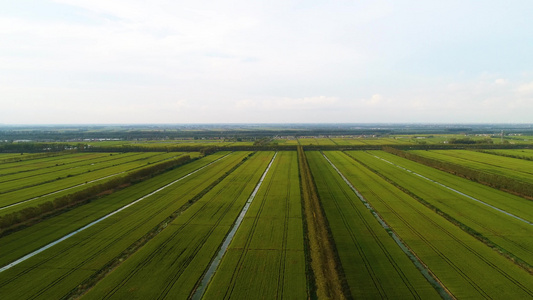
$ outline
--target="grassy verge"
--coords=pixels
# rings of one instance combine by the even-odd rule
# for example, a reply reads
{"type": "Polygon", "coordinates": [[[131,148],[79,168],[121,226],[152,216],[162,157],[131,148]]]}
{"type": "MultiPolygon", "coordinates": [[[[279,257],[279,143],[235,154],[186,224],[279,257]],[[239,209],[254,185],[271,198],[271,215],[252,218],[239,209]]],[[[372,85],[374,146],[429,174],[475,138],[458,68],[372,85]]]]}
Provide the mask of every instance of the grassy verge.
{"type": "Polygon", "coordinates": [[[311,266],[314,282],[315,291],[317,299],[346,299],[351,297],[347,289],[347,284],[343,282],[342,267],[339,263],[340,262],[335,249],[335,245],[331,237],[328,222],[323,211],[305,153],[300,145],[298,148],[298,158],[300,171],[301,189],[305,219],[304,223],[307,241],[309,245],[307,248],[310,260],[308,262],[311,266]]]}

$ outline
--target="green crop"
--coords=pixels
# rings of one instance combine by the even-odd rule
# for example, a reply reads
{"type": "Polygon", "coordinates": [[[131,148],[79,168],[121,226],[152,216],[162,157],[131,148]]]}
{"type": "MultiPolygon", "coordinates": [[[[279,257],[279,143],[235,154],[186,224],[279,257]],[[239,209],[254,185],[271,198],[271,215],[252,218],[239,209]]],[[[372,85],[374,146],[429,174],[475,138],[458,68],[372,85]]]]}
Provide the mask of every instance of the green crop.
{"type": "MultiPolygon", "coordinates": [[[[398,235],[429,268],[451,293],[458,298],[467,297],[489,297],[527,298],[532,296],[533,277],[525,271],[486,245],[420,202],[416,200],[359,163],[352,160],[350,169],[353,173],[348,177],[398,235]]],[[[348,152],[353,156],[379,173],[388,176],[385,172],[385,167],[377,169],[377,160],[383,165],[387,163],[361,152],[348,152]]],[[[428,186],[429,182],[424,182],[422,178],[417,178],[417,182],[407,186],[428,186]]],[[[395,180],[410,177],[405,173],[396,175],[395,180]]],[[[438,196],[441,192],[432,186],[433,195],[438,196]]],[[[447,202],[451,201],[450,197],[440,200],[447,202]]]]}
{"type": "Polygon", "coordinates": [[[226,253],[205,294],[205,299],[249,299],[253,298],[272,299],[277,298],[300,299],[308,298],[307,289],[300,192],[298,180],[298,168],[296,152],[280,152],[273,164],[226,253]]]}
{"type": "MultiPolygon", "coordinates": [[[[334,238],[348,284],[353,298],[440,298],[435,291],[422,275],[366,207],[319,152],[308,152],[309,161],[324,210],[328,219],[330,228],[334,238]]],[[[338,157],[339,153],[331,153],[327,154],[344,173],[350,166],[345,160],[341,161],[338,157]]]]}

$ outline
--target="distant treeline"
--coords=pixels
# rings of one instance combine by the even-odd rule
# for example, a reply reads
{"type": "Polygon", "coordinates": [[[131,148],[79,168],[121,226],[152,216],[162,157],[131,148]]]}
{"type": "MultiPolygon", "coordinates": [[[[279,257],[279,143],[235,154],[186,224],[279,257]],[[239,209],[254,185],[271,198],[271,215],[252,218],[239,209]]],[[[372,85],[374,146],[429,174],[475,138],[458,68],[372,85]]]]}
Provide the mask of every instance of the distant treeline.
{"type": "Polygon", "coordinates": [[[221,130],[193,131],[157,130],[119,131],[77,131],[67,132],[45,131],[23,131],[25,130],[0,131],[0,140],[14,141],[19,140],[46,141],[60,141],[94,139],[117,139],[125,141],[144,140],[167,140],[187,138],[196,139],[204,139],[223,138],[230,139],[271,138],[274,136],[308,136],[331,135],[377,135],[379,136],[391,134],[392,130],[382,129],[346,129],[324,128],[322,129],[296,130],[221,130]]]}
{"type": "Polygon", "coordinates": [[[473,139],[471,139],[467,137],[468,138],[450,138],[448,142],[451,144],[493,144],[493,140],[489,138],[479,140],[473,139]]]}
{"type": "Polygon", "coordinates": [[[64,143],[48,143],[26,142],[19,142],[17,143],[0,143],[0,153],[29,153],[52,152],[58,152],[68,150],[83,150],[87,146],[81,143],[77,145],[68,144],[64,143]]]}
{"type": "MultiPolygon", "coordinates": [[[[95,152],[192,152],[213,153],[217,151],[295,151],[298,145],[281,145],[269,142],[267,138],[261,139],[253,145],[235,145],[235,144],[215,146],[210,146],[194,144],[163,144],[145,145],[125,144],[121,145],[97,146],[90,147],[86,144],[81,143],[77,144],[51,143],[6,143],[0,144],[0,153],[34,153],[51,152],[72,151],[95,152]]],[[[408,150],[467,149],[524,149],[533,147],[527,144],[492,144],[492,140],[479,140],[491,142],[482,142],[470,140],[469,142],[463,142],[443,144],[410,144],[400,145],[396,144],[392,145],[303,145],[304,150],[371,150],[379,150],[383,147],[389,146],[397,149],[408,150]]]]}
{"type": "Polygon", "coordinates": [[[436,159],[425,157],[409,152],[400,150],[392,147],[384,147],[383,150],[401,157],[444,171],[494,188],[504,191],[512,193],[516,195],[533,199],[533,184],[527,182],[519,181],[513,178],[501,175],[481,171],[469,168],[462,165],[438,160],[436,159]]]}
{"type": "Polygon", "coordinates": [[[57,214],[66,211],[72,207],[87,203],[104,195],[110,194],[124,188],[175,168],[191,161],[190,155],[185,155],[173,160],[168,161],[132,172],[125,176],[112,179],[104,183],[88,187],[80,191],[57,198],[54,200],[42,203],[36,206],[28,207],[12,213],[0,216],[0,235],[26,225],[38,222],[46,216],[57,214]]]}

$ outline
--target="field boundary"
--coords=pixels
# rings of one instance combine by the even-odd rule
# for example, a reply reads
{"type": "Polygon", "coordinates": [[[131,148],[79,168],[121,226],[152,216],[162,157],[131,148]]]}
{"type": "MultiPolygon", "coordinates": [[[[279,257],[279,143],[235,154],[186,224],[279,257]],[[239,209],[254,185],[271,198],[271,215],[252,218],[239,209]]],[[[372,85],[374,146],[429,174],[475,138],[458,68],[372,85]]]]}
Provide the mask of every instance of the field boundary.
{"type": "Polygon", "coordinates": [[[344,275],[344,271],[333,240],[327,219],[324,213],[311,171],[303,147],[299,145],[298,150],[298,159],[300,171],[303,217],[302,215],[305,235],[304,239],[307,243],[309,252],[306,256],[313,278],[311,282],[313,288],[311,298],[326,299],[351,299],[351,295],[350,290],[344,275]]]}

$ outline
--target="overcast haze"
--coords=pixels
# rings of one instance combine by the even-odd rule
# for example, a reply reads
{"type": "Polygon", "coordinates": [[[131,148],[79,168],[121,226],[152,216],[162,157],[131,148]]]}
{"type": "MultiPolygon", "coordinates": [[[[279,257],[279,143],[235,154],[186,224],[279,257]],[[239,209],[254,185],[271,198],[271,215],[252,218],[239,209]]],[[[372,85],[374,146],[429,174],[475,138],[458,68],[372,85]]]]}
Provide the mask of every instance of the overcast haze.
{"type": "Polygon", "coordinates": [[[526,123],[533,122],[533,1],[215,1],[66,0],[50,1],[26,1],[0,0],[0,124],[163,123],[298,123],[337,122],[526,123]]]}

